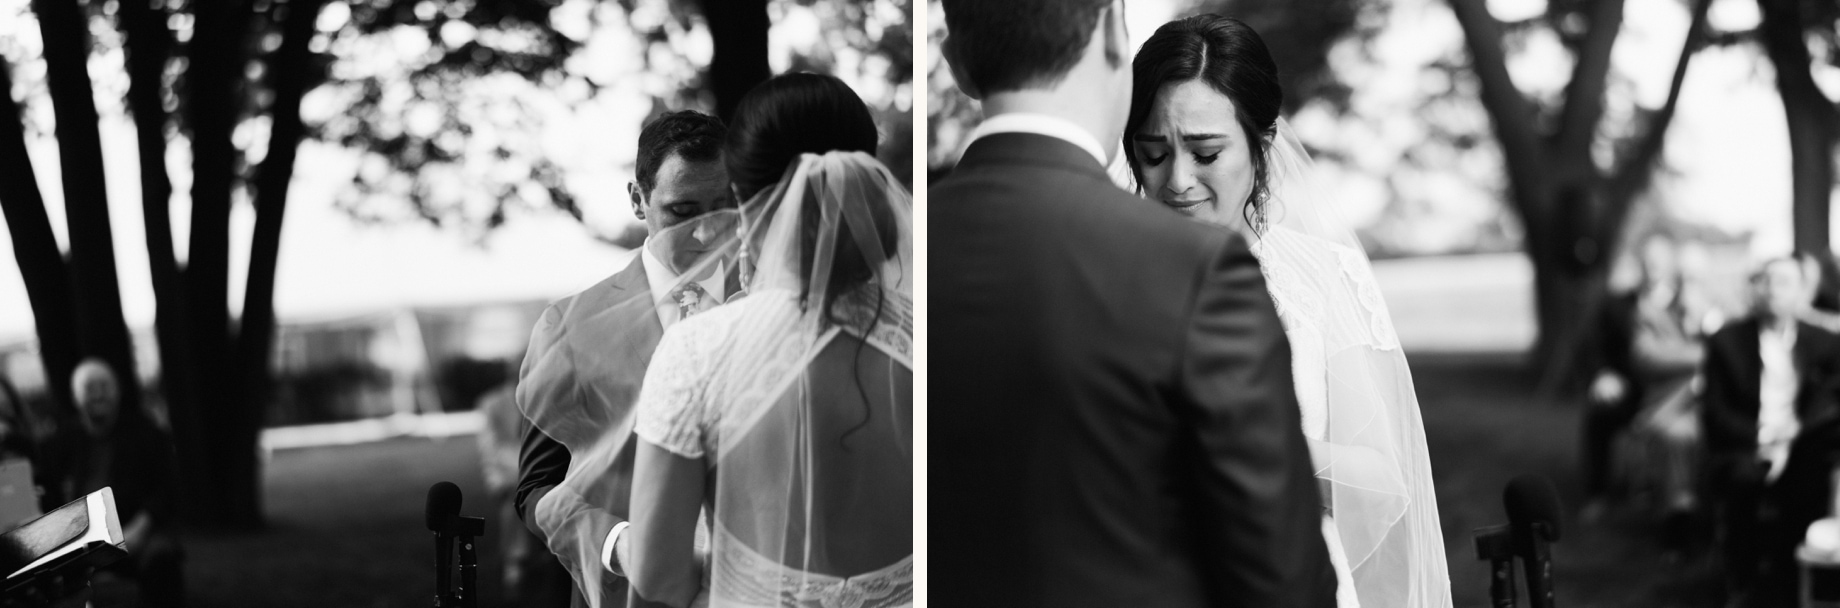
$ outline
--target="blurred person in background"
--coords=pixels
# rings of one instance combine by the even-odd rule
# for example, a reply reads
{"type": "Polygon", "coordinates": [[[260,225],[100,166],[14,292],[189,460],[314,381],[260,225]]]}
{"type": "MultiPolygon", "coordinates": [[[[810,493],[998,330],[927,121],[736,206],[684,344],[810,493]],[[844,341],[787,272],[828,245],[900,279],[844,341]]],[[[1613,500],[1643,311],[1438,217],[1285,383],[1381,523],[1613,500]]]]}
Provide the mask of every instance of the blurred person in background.
{"type": "Polygon", "coordinates": [[[1811,306],[1804,314],[1803,320],[1833,332],[1840,333],[1840,268],[1832,254],[1822,255],[1807,252],[1796,252],[1795,257],[1802,262],[1809,275],[1816,278],[1816,282],[1811,306]]]}
{"type": "Polygon", "coordinates": [[[1725,326],[1708,340],[1703,369],[1705,385],[1701,417],[1708,454],[1709,498],[1715,502],[1729,595],[1727,606],[1793,606],[1798,572],[1792,555],[1809,524],[1829,513],[1831,459],[1840,436],[1840,335],[1800,320],[1810,306],[1815,278],[1801,259],[1781,257],[1766,261],[1750,280],[1755,306],[1752,315],[1725,326]]]}
{"type": "Polygon", "coordinates": [[[117,576],[133,580],[138,588],[139,606],[158,608],[183,605],[182,556],[175,528],[172,439],[155,426],[145,411],[123,411],[120,407],[121,384],[116,374],[103,359],[93,357],[82,360],[72,374],[73,397],[77,408],[74,428],[66,429],[63,439],[71,458],[64,496],[73,499],[108,487],[112,488],[130,556],[99,572],[98,582],[117,576]]]}
{"type": "Polygon", "coordinates": [[[1700,312],[1693,310],[1701,300],[1692,294],[1694,284],[1681,273],[1681,250],[1665,232],[1648,234],[1637,249],[1639,278],[1634,288],[1610,301],[1600,314],[1599,331],[1603,338],[1602,365],[1589,389],[1583,423],[1583,461],[1588,501],[1581,515],[1588,521],[1600,518],[1607,506],[1608,494],[1619,463],[1613,462],[1617,440],[1639,418],[1644,418],[1643,427],[1658,425],[1671,431],[1680,418],[1677,404],[1657,410],[1655,404],[1676,402],[1681,390],[1689,389],[1694,372],[1702,356],[1700,312]]]}
{"type": "Polygon", "coordinates": [[[502,566],[503,602],[513,606],[562,606],[568,604],[572,585],[567,572],[543,544],[543,540],[523,525],[516,510],[515,493],[517,485],[520,447],[531,426],[519,411],[515,400],[516,374],[519,360],[507,359],[511,380],[481,396],[477,406],[485,421],[478,438],[486,491],[498,524],[500,562],[502,566]]]}
{"type": "Polygon", "coordinates": [[[1669,560],[1678,559],[1692,541],[1699,507],[1697,487],[1702,449],[1699,416],[1701,381],[1698,374],[1708,327],[1718,323],[1718,316],[1710,307],[1698,276],[1703,270],[1702,259],[1693,256],[1685,246],[1658,232],[1645,241],[1641,250],[1643,277],[1633,296],[1634,324],[1629,346],[1633,376],[1629,379],[1641,395],[1631,428],[1623,442],[1625,459],[1620,468],[1637,489],[1649,491],[1663,523],[1663,538],[1669,560]]]}
{"type": "Polygon", "coordinates": [[[4,376],[0,376],[0,460],[17,458],[33,460],[36,451],[32,425],[27,406],[20,397],[14,386],[4,376]]]}

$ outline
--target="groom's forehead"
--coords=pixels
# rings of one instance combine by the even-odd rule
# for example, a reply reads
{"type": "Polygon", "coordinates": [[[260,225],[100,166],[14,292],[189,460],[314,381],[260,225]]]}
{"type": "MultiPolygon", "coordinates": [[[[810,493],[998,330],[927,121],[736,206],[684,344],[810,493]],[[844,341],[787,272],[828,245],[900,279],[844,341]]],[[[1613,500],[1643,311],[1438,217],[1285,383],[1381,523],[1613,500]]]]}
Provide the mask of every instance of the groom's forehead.
{"type": "Polygon", "coordinates": [[[727,172],[722,158],[719,154],[713,159],[701,161],[685,159],[682,155],[672,154],[662,162],[656,176],[655,194],[679,191],[699,191],[711,189],[726,190],[728,186],[727,172]]]}

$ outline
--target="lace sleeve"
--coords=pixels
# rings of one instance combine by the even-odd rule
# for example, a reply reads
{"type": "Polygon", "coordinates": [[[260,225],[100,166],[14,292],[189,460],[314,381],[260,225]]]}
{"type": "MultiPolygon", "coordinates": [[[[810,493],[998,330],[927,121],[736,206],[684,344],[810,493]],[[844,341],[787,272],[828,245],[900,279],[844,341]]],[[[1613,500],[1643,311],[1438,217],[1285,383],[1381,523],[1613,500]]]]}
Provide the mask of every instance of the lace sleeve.
{"type": "Polygon", "coordinates": [[[704,454],[704,435],[708,390],[704,381],[708,376],[705,372],[710,363],[699,346],[707,343],[702,338],[704,324],[700,318],[677,323],[667,330],[654,353],[643,382],[637,402],[635,433],[642,438],[675,454],[689,458],[702,458],[704,454]]]}

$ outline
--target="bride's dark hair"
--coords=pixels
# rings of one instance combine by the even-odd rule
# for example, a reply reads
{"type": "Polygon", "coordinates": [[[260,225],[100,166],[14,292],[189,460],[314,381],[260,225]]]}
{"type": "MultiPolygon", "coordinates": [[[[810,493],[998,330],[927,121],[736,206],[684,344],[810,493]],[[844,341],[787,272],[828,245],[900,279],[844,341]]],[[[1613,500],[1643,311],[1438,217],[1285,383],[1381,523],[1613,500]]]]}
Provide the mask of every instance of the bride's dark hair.
{"type": "MultiPolygon", "coordinates": [[[[847,85],[833,76],[793,72],[774,77],[753,88],[738,104],[730,124],[724,156],[730,180],[743,204],[756,204],[751,199],[793,173],[802,154],[821,154],[832,151],[856,151],[874,155],[879,136],[869,108],[847,85]]],[[[830,319],[837,298],[872,279],[874,271],[853,238],[850,227],[840,218],[824,302],[818,303],[830,319]]],[[[809,282],[821,216],[816,204],[804,204],[800,218],[800,277],[809,282]]],[[[866,205],[885,253],[892,252],[900,235],[887,201],[847,201],[866,205]]]]}
{"type": "Polygon", "coordinates": [[[1167,85],[1200,80],[1231,100],[1236,111],[1235,119],[1244,132],[1254,170],[1254,185],[1241,210],[1250,228],[1259,229],[1268,195],[1268,151],[1284,98],[1277,76],[1277,67],[1261,37],[1250,27],[1236,19],[1205,13],[1163,24],[1143,45],[1133,61],[1134,85],[1132,103],[1124,130],[1124,153],[1139,184],[1144,182],[1139,159],[1130,139],[1143,125],[1159,92],[1167,85]]]}
{"type": "MultiPolygon", "coordinates": [[[[769,204],[752,199],[795,173],[801,155],[845,150],[874,155],[879,137],[870,109],[844,82],[832,76],[807,73],[791,73],[773,77],[752,89],[738,104],[730,121],[724,157],[730,180],[744,206],[769,204]]],[[[874,278],[875,268],[858,245],[849,225],[839,216],[824,301],[817,303],[827,323],[847,323],[852,320],[837,317],[835,303],[874,278]]],[[[802,300],[809,298],[821,213],[813,190],[808,189],[801,205],[799,247],[802,300]]],[[[885,255],[894,255],[900,232],[889,201],[879,200],[844,200],[844,204],[865,205],[885,255]]],[[[881,313],[885,297],[878,291],[873,316],[863,321],[865,337],[881,313]]],[[[843,437],[868,423],[867,417],[843,437]]],[[[877,192],[871,188],[863,193],[872,196],[877,192]]],[[[859,356],[866,341],[858,345],[859,356]]],[[[871,401],[863,391],[865,405],[871,401]]],[[[858,377],[859,393],[864,390],[858,377]]]]}

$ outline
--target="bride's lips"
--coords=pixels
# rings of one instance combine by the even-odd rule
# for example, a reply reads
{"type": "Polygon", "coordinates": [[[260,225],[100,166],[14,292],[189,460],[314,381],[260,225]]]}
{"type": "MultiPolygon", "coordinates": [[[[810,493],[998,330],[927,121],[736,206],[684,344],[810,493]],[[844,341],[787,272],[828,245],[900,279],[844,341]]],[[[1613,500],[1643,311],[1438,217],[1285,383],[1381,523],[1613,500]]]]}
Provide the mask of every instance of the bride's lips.
{"type": "Polygon", "coordinates": [[[1211,200],[1210,198],[1202,198],[1204,199],[1184,200],[1176,199],[1178,200],[1165,199],[1163,202],[1170,207],[1178,209],[1190,209],[1207,202],[1211,200]]]}

